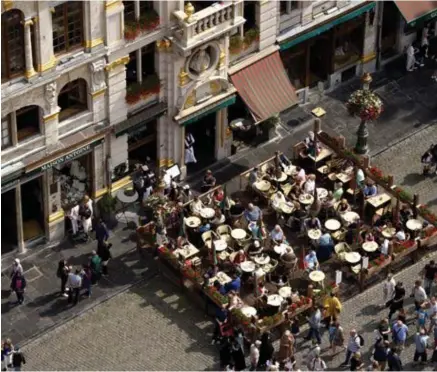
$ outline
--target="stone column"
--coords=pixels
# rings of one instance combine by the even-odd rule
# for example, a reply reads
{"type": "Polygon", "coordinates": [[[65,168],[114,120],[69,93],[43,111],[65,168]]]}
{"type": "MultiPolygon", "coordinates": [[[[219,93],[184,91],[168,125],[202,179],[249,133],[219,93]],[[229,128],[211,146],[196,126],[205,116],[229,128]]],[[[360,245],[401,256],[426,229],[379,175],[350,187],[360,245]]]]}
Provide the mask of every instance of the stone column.
{"type": "Polygon", "coordinates": [[[31,31],[30,27],[34,24],[33,23],[32,19],[25,19],[24,22],[24,33],[25,55],[25,62],[26,68],[25,75],[27,79],[29,79],[36,75],[36,73],[33,66],[32,45],[31,35],[31,31]]]}
{"type": "Polygon", "coordinates": [[[230,141],[227,135],[228,109],[224,108],[217,112],[216,117],[216,138],[215,142],[216,146],[216,159],[219,160],[229,157],[231,154],[231,147],[232,137],[230,141]]]}
{"type": "Polygon", "coordinates": [[[91,76],[91,80],[90,93],[89,101],[91,104],[93,115],[93,119],[94,123],[98,123],[102,121],[106,118],[106,106],[105,95],[107,88],[105,80],[104,67],[105,69],[105,61],[102,59],[89,64],[89,68],[91,76]]]}
{"type": "Polygon", "coordinates": [[[21,193],[21,185],[19,184],[15,189],[15,195],[16,215],[17,233],[17,237],[18,251],[20,254],[25,253],[24,237],[23,226],[22,214],[21,193]]]}
{"type": "Polygon", "coordinates": [[[370,12],[366,12],[365,16],[364,35],[363,45],[362,64],[362,69],[357,69],[357,75],[359,76],[366,72],[374,72],[376,65],[376,47],[378,16],[377,12],[381,7],[378,6],[374,8],[375,13],[373,19],[373,24],[370,24],[370,12]]]}
{"type": "Polygon", "coordinates": [[[88,53],[98,49],[103,48],[104,39],[103,38],[103,33],[104,25],[102,21],[104,17],[104,6],[103,2],[99,1],[91,1],[87,2],[84,2],[84,45],[88,53]]]}
{"type": "MultiPolygon", "coordinates": [[[[180,154],[180,162],[179,160],[181,172],[181,177],[180,177],[182,180],[186,178],[187,172],[187,168],[185,164],[185,126],[181,126],[180,131],[180,136],[175,136],[175,138],[179,138],[180,140],[179,152],[180,154]]],[[[175,125],[179,125],[176,123],[172,124],[175,125]]],[[[175,134],[179,131],[174,131],[176,132],[175,134]]]]}
{"type": "Polygon", "coordinates": [[[10,121],[11,137],[11,143],[13,146],[17,145],[18,141],[17,134],[16,113],[16,111],[14,111],[10,113],[10,117],[11,123],[10,121]]]}
{"type": "Polygon", "coordinates": [[[37,31],[35,34],[39,41],[37,44],[39,51],[39,57],[37,61],[38,62],[37,71],[42,74],[50,72],[48,71],[55,66],[57,61],[53,53],[53,36],[51,26],[52,28],[52,15],[49,2],[43,1],[35,2],[38,12],[38,20],[35,24],[35,28],[37,31]]]}
{"type": "Polygon", "coordinates": [[[57,146],[58,142],[59,134],[58,128],[59,124],[59,116],[60,108],[58,107],[56,111],[50,114],[43,117],[43,121],[45,137],[45,142],[48,153],[57,150],[57,146]]]}
{"type": "Polygon", "coordinates": [[[129,56],[126,56],[109,63],[105,68],[107,75],[108,94],[107,92],[109,120],[111,125],[114,125],[127,119],[127,105],[125,100],[126,94],[126,81],[125,66],[129,61],[129,56]]]}
{"type": "Polygon", "coordinates": [[[142,81],[142,56],[141,49],[140,49],[136,51],[136,59],[137,77],[137,82],[141,83],[142,81]]]}

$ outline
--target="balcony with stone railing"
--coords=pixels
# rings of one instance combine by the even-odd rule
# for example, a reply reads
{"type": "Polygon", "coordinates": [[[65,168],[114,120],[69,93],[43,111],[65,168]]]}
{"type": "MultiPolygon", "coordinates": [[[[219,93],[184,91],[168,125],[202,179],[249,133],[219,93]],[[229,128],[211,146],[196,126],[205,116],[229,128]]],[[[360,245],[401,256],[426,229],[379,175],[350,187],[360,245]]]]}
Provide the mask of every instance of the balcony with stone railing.
{"type": "Polygon", "coordinates": [[[243,0],[232,0],[234,1],[219,2],[215,3],[208,7],[197,12],[195,11],[194,6],[190,3],[185,4],[184,11],[179,10],[172,13],[177,19],[178,27],[174,33],[176,43],[183,49],[190,49],[219,36],[243,24],[245,20],[243,17],[243,0]]]}

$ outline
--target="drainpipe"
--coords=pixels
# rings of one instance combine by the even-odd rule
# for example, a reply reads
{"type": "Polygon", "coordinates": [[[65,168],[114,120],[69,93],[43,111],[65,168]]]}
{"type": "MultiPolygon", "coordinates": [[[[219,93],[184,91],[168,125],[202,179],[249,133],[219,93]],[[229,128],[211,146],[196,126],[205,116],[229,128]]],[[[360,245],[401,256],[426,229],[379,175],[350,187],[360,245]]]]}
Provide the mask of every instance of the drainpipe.
{"type": "Polygon", "coordinates": [[[376,51],[376,71],[380,70],[381,66],[381,54],[382,32],[383,15],[384,9],[384,1],[380,1],[376,3],[377,9],[378,18],[377,23],[377,30],[376,51]]]}

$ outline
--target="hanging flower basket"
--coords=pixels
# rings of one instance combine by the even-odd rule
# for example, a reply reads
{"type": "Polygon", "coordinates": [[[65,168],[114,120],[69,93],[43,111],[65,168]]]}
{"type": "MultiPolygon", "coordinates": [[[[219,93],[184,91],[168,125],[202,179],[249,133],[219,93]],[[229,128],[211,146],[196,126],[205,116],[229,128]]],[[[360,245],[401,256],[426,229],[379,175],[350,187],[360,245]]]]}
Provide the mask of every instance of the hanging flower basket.
{"type": "Polygon", "coordinates": [[[378,119],[381,114],[383,110],[383,105],[381,100],[376,94],[369,90],[356,90],[350,97],[346,105],[350,114],[356,116],[360,117],[361,120],[366,121],[373,121],[378,119]]]}

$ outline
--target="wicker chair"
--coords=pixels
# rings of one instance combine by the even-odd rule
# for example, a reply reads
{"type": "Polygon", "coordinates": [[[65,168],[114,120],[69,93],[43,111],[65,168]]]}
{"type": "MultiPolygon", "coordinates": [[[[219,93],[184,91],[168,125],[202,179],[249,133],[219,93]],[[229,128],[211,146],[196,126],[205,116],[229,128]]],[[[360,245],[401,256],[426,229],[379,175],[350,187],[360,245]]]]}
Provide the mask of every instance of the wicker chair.
{"type": "Polygon", "coordinates": [[[219,237],[227,242],[228,246],[231,245],[232,239],[231,235],[232,229],[229,225],[221,225],[216,228],[216,232],[219,237]]]}
{"type": "Polygon", "coordinates": [[[218,239],[217,235],[212,231],[206,231],[208,232],[204,232],[201,236],[202,240],[207,248],[211,248],[212,244],[212,239],[218,239]]]}

